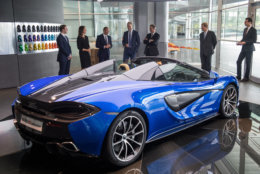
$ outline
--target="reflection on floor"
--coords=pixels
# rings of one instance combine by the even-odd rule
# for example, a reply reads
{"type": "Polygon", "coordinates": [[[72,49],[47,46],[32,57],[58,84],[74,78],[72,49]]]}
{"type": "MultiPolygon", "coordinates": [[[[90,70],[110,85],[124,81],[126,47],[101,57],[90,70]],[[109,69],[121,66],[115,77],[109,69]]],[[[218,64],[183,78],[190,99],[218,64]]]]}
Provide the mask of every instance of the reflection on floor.
{"type": "Polygon", "coordinates": [[[0,122],[0,173],[8,174],[19,173],[56,173],[60,174],[67,173],[111,173],[136,174],[140,173],[159,174],[170,174],[175,173],[179,174],[186,173],[225,173],[259,173],[260,167],[260,106],[246,102],[240,101],[240,105],[238,109],[239,117],[232,119],[225,119],[215,118],[197,126],[155,142],[146,145],[141,158],[136,162],[128,167],[122,168],[112,167],[102,161],[102,159],[89,159],[80,157],[71,157],[59,154],[53,155],[48,154],[45,148],[27,145],[21,138],[13,126],[11,119],[0,122]]]}

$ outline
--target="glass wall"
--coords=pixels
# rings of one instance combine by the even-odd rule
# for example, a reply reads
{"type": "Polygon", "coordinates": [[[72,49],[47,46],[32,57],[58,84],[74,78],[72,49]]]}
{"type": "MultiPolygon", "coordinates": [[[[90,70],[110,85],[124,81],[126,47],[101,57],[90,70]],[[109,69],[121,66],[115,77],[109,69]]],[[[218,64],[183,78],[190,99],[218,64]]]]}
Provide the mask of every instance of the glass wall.
{"type": "Polygon", "coordinates": [[[91,48],[95,48],[95,42],[98,35],[103,33],[103,27],[108,26],[110,30],[110,35],[112,38],[113,47],[111,50],[111,58],[122,59],[123,52],[123,48],[121,43],[123,32],[127,30],[126,25],[128,21],[133,21],[133,2],[103,2],[66,0],[65,0],[64,0],[63,4],[64,8],[64,22],[68,27],[69,30],[68,35],[72,49],[72,53],[73,57],[71,67],[72,72],[78,71],[80,68],[79,53],[76,45],[76,41],[78,33],[78,26],[82,25],[86,26],[87,30],[87,36],[89,37],[90,43],[91,48]]]}
{"type": "Polygon", "coordinates": [[[229,7],[227,8],[223,8],[222,15],[221,39],[220,48],[220,68],[233,73],[236,73],[236,61],[238,57],[241,50],[241,46],[237,46],[236,43],[241,40],[243,35],[243,31],[245,27],[244,23],[246,16],[247,18],[248,10],[248,4],[244,5],[236,6],[239,4],[243,2],[244,4],[244,1],[240,2],[228,3],[224,0],[223,3],[223,7],[229,7]]]}
{"type": "MultiPolygon", "coordinates": [[[[236,42],[241,40],[244,27],[244,21],[248,14],[249,0],[182,0],[180,1],[169,1],[169,5],[168,36],[169,42],[175,45],[175,48],[170,50],[168,56],[200,66],[200,52],[199,35],[201,31],[200,27],[202,22],[208,22],[210,30],[214,31],[217,36],[218,20],[218,14],[221,14],[220,32],[218,43],[220,47],[219,68],[228,71],[232,73],[236,73],[236,62],[242,46],[237,46],[236,42]],[[217,6],[222,3],[222,6],[217,6]]],[[[85,25],[87,28],[87,34],[90,40],[92,49],[95,47],[95,38],[101,33],[104,26],[109,26],[113,42],[113,47],[111,50],[111,58],[121,59],[123,54],[123,49],[121,42],[123,32],[126,31],[126,23],[129,21],[133,21],[133,12],[134,2],[118,2],[114,1],[106,2],[88,1],[64,0],[64,12],[65,24],[67,24],[69,28],[69,36],[73,52],[72,68],[80,67],[79,64],[78,51],[76,45],[77,32],[80,25],[85,25]]],[[[259,69],[260,63],[258,58],[260,55],[260,48],[259,43],[257,43],[252,65],[252,75],[260,78],[260,73],[259,69]]],[[[260,42],[260,10],[256,7],[255,24],[256,28],[258,31],[258,42],[260,42]]],[[[212,65],[216,67],[216,54],[213,54],[212,61],[212,65]]],[[[251,5],[254,7],[259,5],[260,0],[254,0],[259,3],[251,5]]]]}
{"type": "MultiPolygon", "coordinates": [[[[260,78],[260,43],[258,43],[256,44],[255,45],[256,50],[253,55],[252,71],[252,75],[258,78],[260,78]]],[[[260,42],[260,5],[259,8],[256,8],[255,15],[256,13],[255,18],[256,16],[255,23],[255,27],[257,30],[257,42],[260,42]]]]}
{"type": "MultiPolygon", "coordinates": [[[[219,23],[220,32],[220,36],[218,36],[219,52],[219,68],[232,73],[236,74],[236,62],[242,47],[235,44],[242,39],[243,33],[245,26],[244,24],[245,18],[249,16],[248,8],[257,9],[255,12],[251,10],[250,15],[255,15],[255,27],[258,31],[258,43],[255,44],[256,50],[253,55],[252,72],[252,76],[260,78],[260,62],[258,58],[260,55],[260,5],[259,0],[254,1],[259,3],[249,2],[249,0],[199,0],[195,1],[187,0],[179,1],[169,2],[169,41],[177,46],[177,48],[180,47],[180,50],[172,51],[169,52],[169,57],[176,58],[189,63],[200,65],[199,40],[199,35],[201,32],[200,26],[202,22],[208,22],[210,30],[214,31],[217,36],[218,22],[218,14],[220,14],[221,23],[219,23]],[[251,3],[251,7],[249,7],[251,3]]],[[[213,54],[212,65],[216,66],[216,54],[213,54]]]]}
{"type": "Polygon", "coordinates": [[[223,9],[222,14],[222,24],[221,39],[237,41],[242,39],[243,31],[245,27],[244,22],[248,12],[248,6],[246,5],[242,5],[244,6],[235,7],[233,8],[223,9]]]}
{"type": "MultiPolygon", "coordinates": [[[[205,0],[201,0],[197,1],[185,0],[187,1],[173,1],[169,2],[169,42],[172,43],[178,47],[180,47],[180,51],[173,51],[169,52],[169,56],[180,60],[194,64],[200,64],[200,53],[199,49],[200,45],[199,40],[199,35],[201,32],[201,23],[206,22],[210,24],[210,28],[216,26],[216,21],[217,17],[215,12],[212,16],[214,23],[209,23],[210,16],[211,15],[210,11],[212,10],[212,5],[218,1],[205,0]]],[[[215,61],[212,62],[215,64],[215,61]]]]}

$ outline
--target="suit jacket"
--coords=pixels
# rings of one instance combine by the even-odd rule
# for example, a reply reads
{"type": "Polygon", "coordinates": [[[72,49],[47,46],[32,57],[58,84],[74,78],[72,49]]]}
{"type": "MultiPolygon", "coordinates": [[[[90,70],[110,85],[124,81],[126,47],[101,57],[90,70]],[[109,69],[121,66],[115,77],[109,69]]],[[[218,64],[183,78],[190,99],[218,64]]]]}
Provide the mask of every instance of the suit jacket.
{"type": "Polygon", "coordinates": [[[247,33],[247,28],[245,28],[243,33],[243,37],[241,41],[246,42],[246,44],[242,46],[242,51],[255,51],[254,43],[256,43],[257,37],[257,32],[255,28],[253,27],[251,27],[249,31],[248,32],[247,34],[246,31],[247,33]]]}
{"type": "MultiPolygon", "coordinates": [[[[140,38],[138,32],[135,30],[132,31],[131,41],[131,45],[129,45],[135,53],[136,52],[137,52],[139,48],[140,44],[140,38]]],[[[128,38],[128,31],[125,31],[123,35],[123,38],[122,43],[125,48],[126,49],[125,45],[129,43],[128,38]]]]}
{"type": "Polygon", "coordinates": [[[157,47],[158,46],[158,42],[160,38],[160,36],[156,31],[152,37],[151,33],[147,34],[146,36],[146,40],[143,41],[143,43],[147,45],[146,46],[144,53],[146,55],[153,56],[157,56],[159,55],[159,51],[157,47]],[[150,38],[151,39],[155,40],[149,43],[150,38]]]}
{"type": "Polygon", "coordinates": [[[72,52],[71,49],[70,45],[69,44],[69,40],[67,37],[67,41],[62,34],[59,34],[57,38],[57,44],[59,49],[57,59],[57,61],[68,61],[68,58],[72,52]]]}
{"type": "Polygon", "coordinates": [[[203,55],[208,56],[213,54],[214,52],[215,46],[216,48],[217,41],[215,33],[212,31],[208,30],[206,37],[204,39],[204,33],[203,31],[200,35],[200,54],[203,55]]]}
{"type": "Polygon", "coordinates": [[[107,56],[107,54],[110,55],[110,48],[112,48],[112,43],[111,35],[110,37],[108,34],[108,42],[107,44],[103,34],[101,34],[97,36],[96,43],[96,47],[99,48],[98,55],[98,57],[100,57],[104,55],[107,56]],[[108,50],[108,48],[104,48],[105,45],[109,44],[111,45],[111,46],[108,50]]]}

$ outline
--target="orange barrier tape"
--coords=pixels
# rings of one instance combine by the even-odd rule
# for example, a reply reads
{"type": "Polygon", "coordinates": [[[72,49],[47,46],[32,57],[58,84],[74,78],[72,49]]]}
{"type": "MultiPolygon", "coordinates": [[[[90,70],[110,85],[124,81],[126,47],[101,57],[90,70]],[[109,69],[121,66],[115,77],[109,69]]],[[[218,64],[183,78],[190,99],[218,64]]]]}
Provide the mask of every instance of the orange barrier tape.
{"type": "Polygon", "coordinates": [[[199,48],[194,48],[190,47],[180,46],[180,47],[172,43],[168,43],[169,50],[172,51],[180,51],[180,48],[184,49],[195,50],[199,50],[199,48]]]}

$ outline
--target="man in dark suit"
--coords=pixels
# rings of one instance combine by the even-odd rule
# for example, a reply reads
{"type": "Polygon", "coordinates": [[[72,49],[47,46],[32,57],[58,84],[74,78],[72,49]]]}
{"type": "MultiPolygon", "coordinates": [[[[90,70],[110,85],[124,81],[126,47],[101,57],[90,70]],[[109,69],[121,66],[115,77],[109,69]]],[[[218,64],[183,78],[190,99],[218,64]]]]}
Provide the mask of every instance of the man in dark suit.
{"type": "Polygon", "coordinates": [[[144,53],[146,56],[157,56],[159,55],[159,51],[157,47],[158,46],[158,42],[160,38],[160,36],[156,31],[156,26],[153,24],[151,24],[150,27],[150,33],[146,35],[146,37],[143,42],[145,44],[146,44],[145,50],[144,53]]]}
{"type": "Polygon", "coordinates": [[[255,51],[254,43],[256,43],[257,38],[257,34],[256,30],[252,25],[252,19],[250,18],[246,18],[245,20],[245,24],[246,28],[245,28],[243,33],[243,37],[241,41],[236,44],[238,45],[242,45],[242,49],[238,58],[237,63],[237,79],[240,80],[241,80],[241,64],[244,58],[246,58],[246,69],[244,79],[241,81],[245,82],[249,80],[249,77],[251,65],[253,51],[255,51]]]}
{"type": "Polygon", "coordinates": [[[57,60],[59,63],[59,67],[60,67],[59,71],[59,75],[64,75],[69,74],[70,66],[72,55],[71,47],[70,46],[68,37],[66,35],[68,31],[68,29],[66,25],[61,25],[60,28],[60,33],[57,38],[57,44],[59,49],[58,54],[57,60]]]}
{"type": "Polygon", "coordinates": [[[202,31],[203,31],[200,35],[200,52],[201,64],[201,68],[209,72],[211,71],[211,60],[213,53],[214,55],[214,50],[216,46],[217,42],[216,36],[214,32],[209,30],[208,29],[208,24],[206,23],[202,23],[201,26],[202,31]]]}
{"type": "Polygon", "coordinates": [[[127,25],[128,31],[124,32],[122,43],[124,47],[124,52],[123,61],[124,63],[128,63],[129,57],[131,61],[134,57],[135,58],[137,52],[140,45],[140,38],[138,33],[135,29],[134,31],[133,28],[132,22],[128,22],[127,25]]]}
{"type": "Polygon", "coordinates": [[[97,37],[96,42],[96,47],[99,48],[98,52],[99,62],[103,62],[104,61],[109,60],[110,56],[110,50],[112,47],[112,41],[111,36],[107,35],[109,34],[109,29],[108,27],[104,27],[103,30],[103,34],[101,34],[97,37]]]}

